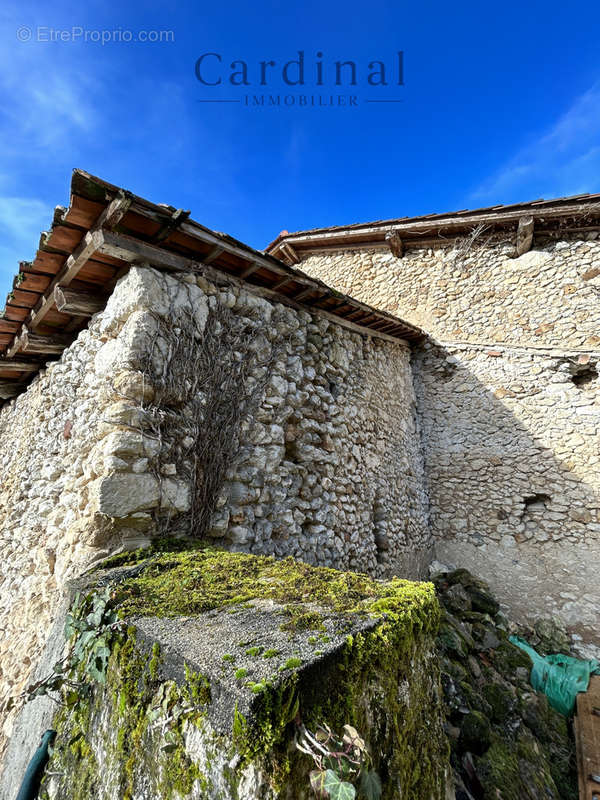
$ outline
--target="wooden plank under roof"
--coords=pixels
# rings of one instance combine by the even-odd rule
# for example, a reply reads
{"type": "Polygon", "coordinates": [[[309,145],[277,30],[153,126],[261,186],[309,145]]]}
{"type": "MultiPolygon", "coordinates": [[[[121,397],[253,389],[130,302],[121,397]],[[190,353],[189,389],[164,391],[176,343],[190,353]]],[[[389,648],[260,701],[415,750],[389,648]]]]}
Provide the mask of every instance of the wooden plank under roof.
{"type": "Polygon", "coordinates": [[[93,311],[102,307],[118,279],[133,263],[146,263],[165,270],[196,270],[223,284],[233,282],[281,303],[319,313],[354,331],[388,340],[421,340],[425,335],[420,329],[383,311],[378,311],[340,293],[273,256],[256,250],[229,236],[211,230],[189,218],[189,212],[171,206],[155,204],[80,170],[73,170],[69,208],[56,207],[50,230],[41,234],[38,249],[32,262],[21,262],[0,318],[0,371],[5,395],[12,396],[10,380],[22,391],[29,379],[50,359],[58,356],[87,324],[93,311]],[[350,318],[356,311],[361,311],[359,323],[350,318]]]}
{"type": "Polygon", "coordinates": [[[427,248],[447,245],[449,240],[472,232],[477,226],[486,225],[486,233],[514,231],[520,219],[534,216],[537,234],[550,234],[559,228],[563,230],[570,224],[570,229],[576,230],[584,227],[587,219],[593,219],[595,231],[600,228],[600,194],[585,194],[570,197],[494,206],[472,210],[464,209],[459,211],[383,220],[326,227],[294,232],[282,231],[276,239],[267,246],[266,252],[286,258],[287,249],[291,247],[296,255],[301,258],[312,252],[325,252],[329,250],[358,249],[373,247],[387,247],[386,234],[392,231],[402,238],[403,244],[410,247],[427,248]]]}

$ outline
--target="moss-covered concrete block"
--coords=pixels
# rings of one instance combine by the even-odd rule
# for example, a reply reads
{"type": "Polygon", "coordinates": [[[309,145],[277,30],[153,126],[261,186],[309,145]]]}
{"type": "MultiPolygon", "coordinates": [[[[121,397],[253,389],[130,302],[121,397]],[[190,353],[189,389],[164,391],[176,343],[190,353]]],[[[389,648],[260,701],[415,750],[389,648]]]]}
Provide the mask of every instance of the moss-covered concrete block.
{"type": "Polygon", "coordinates": [[[58,735],[43,794],[50,800],[181,800],[238,800],[313,797],[308,778],[314,762],[294,746],[299,732],[326,724],[339,733],[349,723],[363,736],[382,784],[383,799],[432,800],[444,798],[448,771],[448,744],[444,735],[439,678],[434,642],[440,620],[433,585],[396,579],[382,583],[363,575],[313,567],[298,562],[199,548],[178,552],[158,552],[150,557],[123,556],[93,577],[96,584],[112,586],[112,600],[124,622],[122,631],[113,641],[105,684],[94,684],[73,708],[60,711],[55,721],[58,735]]]}

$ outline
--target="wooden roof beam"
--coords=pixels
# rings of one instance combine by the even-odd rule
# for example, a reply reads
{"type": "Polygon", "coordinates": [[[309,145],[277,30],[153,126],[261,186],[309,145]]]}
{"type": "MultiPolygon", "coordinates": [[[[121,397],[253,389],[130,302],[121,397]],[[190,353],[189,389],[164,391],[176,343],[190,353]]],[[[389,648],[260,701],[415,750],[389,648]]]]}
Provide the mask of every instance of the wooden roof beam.
{"type": "Polygon", "coordinates": [[[108,229],[114,229],[121,221],[131,206],[134,198],[133,194],[125,190],[121,189],[113,199],[108,204],[94,224],[94,229],[104,227],[108,229]]]}
{"type": "MultiPolygon", "coordinates": [[[[522,218],[529,218],[533,216],[531,208],[510,211],[485,213],[473,213],[469,215],[438,218],[433,217],[421,220],[389,221],[379,224],[370,224],[360,228],[344,229],[343,227],[319,232],[290,234],[281,244],[310,246],[311,242],[317,241],[321,243],[337,238],[344,238],[343,242],[336,242],[336,246],[348,246],[355,241],[362,241],[366,235],[383,236],[390,224],[394,224],[394,232],[401,236],[405,233],[418,235],[423,233],[451,231],[462,228],[468,229],[479,224],[508,224],[517,222],[522,218]]],[[[591,211],[595,211],[595,216],[600,217],[600,205],[590,208],[590,203],[578,203],[571,206],[540,207],[535,210],[535,218],[546,221],[551,219],[589,216],[591,211]]]]}
{"type": "Polygon", "coordinates": [[[98,252],[129,263],[146,263],[163,269],[175,271],[184,271],[194,268],[199,262],[195,262],[187,258],[163,249],[130,236],[103,230],[98,230],[93,235],[93,240],[98,252]]]}
{"type": "Polygon", "coordinates": [[[207,255],[207,256],[202,259],[202,263],[206,264],[210,264],[220,256],[224,251],[226,247],[219,245],[215,245],[211,250],[207,255]]]}
{"type": "Polygon", "coordinates": [[[49,355],[59,355],[72,343],[72,337],[64,334],[42,335],[35,333],[25,327],[19,339],[21,352],[27,353],[49,355]]]}
{"type": "Polygon", "coordinates": [[[293,296],[293,298],[296,302],[300,302],[310,295],[316,291],[321,291],[321,294],[323,294],[325,290],[320,290],[312,286],[310,286],[303,290],[298,294],[293,296]]]}
{"type": "Polygon", "coordinates": [[[293,264],[298,264],[301,260],[296,252],[292,246],[286,243],[282,243],[280,250],[289,261],[293,264]]]}
{"type": "Polygon", "coordinates": [[[397,258],[402,258],[404,249],[402,240],[399,235],[396,231],[388,231],[385,236],[385,240],[393,256],[397,258]]]}
{"type": "Polygon", "coordinates": [[[64,313],[79,317],[90,317],[102,310],[106,304],[107,298],[104,294],[96,294],[88,291],[74,290],[68,287],[61,285],[57,285],[54,290],[54,299],[58,311],[64,313]]]}
{"type": "Polygon", "coordinates": [[[518,257],[529,251],[532,245],[534,232],[534,220],[533,216],[520,218],[517,229],[516,242],[516,256],[518,257]]]}
{"type": "Polygon", "coordinates": [[[11,372],[37,372],[42,366],[40,362],[16,360],[12,359],[0,359],[0,371],[11,372]]]}
{"type": "Polygon", "coordinates": [[[241,279],[245,279],[261,268],[261,265],[257,261],[253,261],[248,267],[241,272],[239,276],[241,279]]]}
{"type": "MultiPolygon", "coordinates": [[[[99,216],[92,230],[87,233],[79,245],[67,259],[48,287],[44,295],[36,304],[26,319],[26,325],[32,330],[36,329],[55,305],[54,296],[54,290],[57,285],[68,286],[98,249],[96,233],[104,226],[113,227],[117,225],[131,206],[133,196],[129,193],[121,191],[106,207],[99,216]]],[[[13,356],[20,350],[17,339],[7,352],[7,356],[13,356]]]]}
{"type": "MultiPolygon", "coordinates": [[[[124,235],[107,232],[100,232],[98,238],[100,251],[132,263],[136,262],[167,269],[182,271],[193,269],[202,269],[203,265],[124,235]]],[[[304,308],[292,298],[281,294],[273,287],[263,287],[252,284],[245,283],[237,276],[222,272],[210,266],[206,266],[204,271],[209,280],[226,280],[228,283],[242,287],[255,294],[300,309],[304,308]]],[[[354,332],[379,338],[395,343],[398,338],[367,328],[362,328],[341,316],[337,316],[324,309],[319,309],[319,313],[333,322],[354,332]]],[[[306,276],[287,275],[286,283],[301,280],[307,280],[306,276]]],[[[356,311],[371,316],[374,312],[363,306],[356,311]]],[[[416,328],[414,334],[421,334],[416,328]]],[[[320,284],[316,284],[316,288],[320,288],[320,284]]],[[[348,300],[353,305],[357,304],[348,300]]]]}
{"type": "Polygon", "coordinates": [[[156,244],[163,241],[169,237],[183,222],[189,218],[191,212],[189,210],[177,209],[172,214],[170,218],[164,222],[159,230],[152,238],[152,242],[156,244]]]}

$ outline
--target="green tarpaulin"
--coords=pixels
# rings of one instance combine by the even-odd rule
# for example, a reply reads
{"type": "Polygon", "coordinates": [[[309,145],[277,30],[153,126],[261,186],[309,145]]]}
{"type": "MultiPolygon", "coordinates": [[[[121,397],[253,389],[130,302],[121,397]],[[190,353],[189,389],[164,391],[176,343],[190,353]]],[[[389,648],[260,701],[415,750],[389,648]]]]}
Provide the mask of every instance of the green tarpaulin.
{"type": "Polygon", "coordinates": [[[548,698],[550,705],[565,716],[569,716],[573,712],[578,692],[587,691],[591,674],[600,673],[600,663],[596,660],[583,660],[560,654],[541,656],[524,640],[516,636],[510,636],[510,641],[529,655],[533,663],[530,680],[534,689],[544,693],[548,698]]]}

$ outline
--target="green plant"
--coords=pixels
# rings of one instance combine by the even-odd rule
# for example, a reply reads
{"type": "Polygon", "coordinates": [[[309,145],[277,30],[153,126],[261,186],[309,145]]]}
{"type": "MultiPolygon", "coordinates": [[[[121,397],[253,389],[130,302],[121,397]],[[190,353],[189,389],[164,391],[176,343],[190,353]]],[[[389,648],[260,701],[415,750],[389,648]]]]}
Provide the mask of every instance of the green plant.
{"type": "Polygon", "coordinates": [[[239,668],[235,673],[235,677],[238,681],[239,680],[243,679],[248,674],[248,670],[244,668],[239,668]]]}
{"type": "Polygon", "coordinates": [[[353,727],[347,724],[343,727],[344,733],[340,739],[325,723],[313,734],[303,725],[299,725],[299,734],[296,740],[296,748],[311,757],[317,767],[309,774],[310,786],[318,798],[329,798],[333,800],[353,800],[357,797],[367,800],[379,800],[382,793],[381,781],[377,772],[371,768],[371,757],[363,739],[353,727]]]}
{"type": "Polygon", "coordinates": [[[261,693],[267,688],[266,683],[261,681],[262,682],[250,682],[248,685],[252,693],[257,694],[261,693]]]}
{"type": "Polygon", "coordinates": [[[24,692],[26,701],[44,695],[52,697],[51,692],[59,692],[64,688],[64,699],[67,706],[74,706],[82,696],[88,694],[91,684],[95,682],[103,684],[106,682],[106,672],[111,650],[111,642],[120,632],[124,625],[110,605],[111,599],[110,587],[106,587],[102,593],[92,592],[84,596],[77,595],[71,608],[66,617],[64,633],[69,645],[67,655],[54,665],[51,674],[31,685],[24,692]]]}

